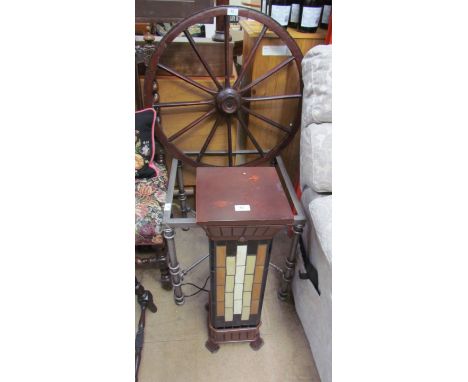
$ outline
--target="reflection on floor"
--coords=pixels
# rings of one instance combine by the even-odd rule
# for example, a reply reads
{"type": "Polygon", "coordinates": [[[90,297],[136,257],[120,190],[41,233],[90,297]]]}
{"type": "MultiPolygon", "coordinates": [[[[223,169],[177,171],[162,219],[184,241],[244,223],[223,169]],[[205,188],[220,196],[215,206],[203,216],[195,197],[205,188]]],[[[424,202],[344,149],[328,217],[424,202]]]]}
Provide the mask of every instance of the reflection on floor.
{"type": "MultiPolygon", "coordinates": [[[[139,382],[179,381],[196,382],[200,381],[248,382],[303,381],[316,382],[320,381],[309,346],[299,319],[292,304],[279,301],[276,296],[281,276],[278,271],[270,266],[262,316],[261,335],[265,342],[264,346],[258,351],[253,351],[247,343],[222,344],[218,353],[211,354],[204,346],[207,336],[207,313],[204,306],[207,301],[207,294],[203,292],[186,299],[185,305],[177,306],[173,301],[172,292],[163,290],[159,282],[159,271],[151,269],[137,269],[137,276],[145,287],[153,293],[158,310],[156,314],[147,311],[146,318],[145,341],[139,375],[139,382]]],[[[176,229],[176,251],[183,270],[208,252],[208,242],[205,234],[200,228],[193,228],[186,232],[176,229]]],[[[289,247],[289,240],[285,232],[280,232],[276,237],[273,247],[272,263],[283,267],[284,259],[289,247]]],[[[189,282],[202,286],[209,273],[207,259],[187,275],[184,282],[189,282]]],[[[183,286],[186,295],[193,293],[197,290],[190,286],[183,286]]],[[[139,305],[135,302],[135,322],[137,326],[139,315],[139,305]]]]}

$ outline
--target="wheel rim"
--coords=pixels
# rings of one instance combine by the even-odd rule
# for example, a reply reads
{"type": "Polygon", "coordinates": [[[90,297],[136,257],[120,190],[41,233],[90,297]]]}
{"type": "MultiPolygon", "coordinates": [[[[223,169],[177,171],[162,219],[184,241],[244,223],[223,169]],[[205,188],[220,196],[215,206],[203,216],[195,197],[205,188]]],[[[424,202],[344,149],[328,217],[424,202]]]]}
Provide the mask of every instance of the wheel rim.
{"type": "Polygon", "coordinates": [[[179,22],[162,38],[152,56],[145,75],[144,91],[146,107],[154,107],[157,111],[168,108],[183,108],[193,106],[208,106],[209,110],[175,133],[168,136],[164,130],[164,121],[157,122],[155,132],[158,139],[174,157],[192,166],[214,166],[201,160],[208,155],[207,149],[220,125],[224,122],[227,129],[227,149],[218,156],[227,156],[229,166],[234,166],[234,159],[242,150],[233,151],[232,123],[234,119],[238,121],[238,125],[255,149],[259,157],[236,165],[245,166],[258,165],[272,160],[292,140],[300,125],[302,89],[301,69],[302,53],[293,39],[277,22],[264,14],[247,8],[222,6],[203,10],[179,22]],[[263,27],[247,57],[243,57],[243,65],[235,81],[231,84],[229,66],[233,66],[233,60],[229,61],[229,38],[224,41],[224,78],[220,81],[198,50],[196,42],[188,32],[190,26],[212,17],[224,17],[224,36],[229,36],[230,24],[227,10],[237,9],[238,15],[262,23],[263,27]],[[198,59],[205,69],[214,86],[210,88],[179,72],[161,63],[160,60],[167,48],[180,33],[184,34],[198,59]],[[254,57],[267,31],[272,31],[287,47],[292,54],[277,65],[246,85],[242,85],[242,81],[251,69],[254,57]],[[162,70],[205,93],[206,98],[201,100],[169,102],[153,102],[152,92],[157,70],[162,70]],[[293,62],[297,70],[299,91],[292,94],[252,97],[248,94],[253,88],[279,72],[293,62]],[[294,121],[287,126],[249,108],[251,104],[281,100],[292,100],[297,99],[297,110],[294,117],[294,121]],[[255,118],[281,131],[285,134],[274,147],[264,150],[255,137],[254,132],[250,131],[246,116],[255,118]],[[178,139],[204,123],[209,118],[215,119],[203,145],[197,153],[185,153],[177,144],[178,139]]]}

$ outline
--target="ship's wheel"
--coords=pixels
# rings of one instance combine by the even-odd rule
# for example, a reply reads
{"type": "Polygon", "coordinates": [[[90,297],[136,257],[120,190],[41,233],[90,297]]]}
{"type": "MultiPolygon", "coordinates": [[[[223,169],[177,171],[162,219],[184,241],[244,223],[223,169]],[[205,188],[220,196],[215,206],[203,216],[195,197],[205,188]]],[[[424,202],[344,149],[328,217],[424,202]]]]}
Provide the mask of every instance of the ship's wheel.
{"type": "MultiPolygon", "coordinates": [[[[145,106],[155,108],[159,115],[156,125],[156,136],[173,156],[192,166],[249,166],[271,161],[293,138],[300,125],[302,89],[301,70],[302,53],[294,40],[276,21],[264,14],[251,9],[240,7],[221,6],[205,9],[179,22],[161,39],[152,56],[146,72],[144,86],[145,106]],[[233,70],[232,45],[227,37],[219,43],[224,57],[220,58],[222,68],[213,69],[195,40],[188,31],[191,26],[205,22],[210,18],[222,18],[224,23],[224,36],[231,36],[230,15],[236,15],[242,18],[256,21],[259,32],[241,66],[237,71],[233,70]],[[178,58],[174,47],[183,35],[191,46],[193,57],[201,63],[205,71],[204,76],[187,75],[171,67],[163,60],[166,52],[178,58]],[[252,73],[253,60],[260,55],[269,56],[270,67],[266,67],[263,73],[252,73]],[[185,88],[179,93],[163,84],[169,80],[175,81],[185,88]],[[283,76],[283,88],[272,81],[278,75],[283,76]],[[270,39],[272,45],[265,46],[261,44],[263,39],[270,39]],[[155,85],[159,87],[157,99],[153,97],[155,85]],[[193,143],[198,141],[199,147],[193,151],[193,143]]],[[[187,61],[187,67],[193,64],[187,61]]],[[[181,55],[180,60],[187,59],[181,55]]]]}

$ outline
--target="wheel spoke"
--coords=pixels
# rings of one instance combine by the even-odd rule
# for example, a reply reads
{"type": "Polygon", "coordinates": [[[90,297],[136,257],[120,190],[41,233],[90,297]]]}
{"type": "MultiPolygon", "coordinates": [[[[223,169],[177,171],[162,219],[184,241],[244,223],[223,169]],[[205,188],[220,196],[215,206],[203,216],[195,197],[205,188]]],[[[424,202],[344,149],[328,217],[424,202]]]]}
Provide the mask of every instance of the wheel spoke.
{"type": "Polygon", "coordinates": [[[231,117],[229,116],[227,116],[226,121],[227,125],[228,141],[228,153],[229,167],[232,167],[233,163],[232,158],[232,142],[231,123],[231,117]]]}
{"type": "Polygon", "coordinates": [[[274,152],[276,152],[276,150],[279,150],[280,146],[283,145],[283,141],[281,140],[269,151],[274,152]]]}
{"type": "Polygon", "coordinates": [[[196,159],[196,162],[200,162],[200,161],[213,137],[218,126],[220,117],[218,116],[202,148],[196,159]]]}
{"type": "Polygon", "coordinates": [[[264,25],[256,41],[244,63],[243,63],[241,71],[238,77],[233,86],[233,88],[237,89],[246,73],[259,45],[265,34],[268,29],[267,26],[264,25]]]}
{"type": "Polygon", "coordinates": [[[287,99],[293,99],[302,98],[302,94],[290,94],[286,95],[271,96],[257,97],[243,97],[243,101],[247,102],[264,101],[280,100],[287,99]]]}
{"type": "Polygon", "coordinates": [[[246,112],[267,123],[287,133],[290,133],[290,130],[286,127],[266,117],[251,110],[244,106],[240,107],[246,112]]]}
{"type": "Polygon", "coordinates": [[[209,65],[208,64],[201,55],[196,46],[193,38],[187,30],[185,30],[184,33],[190,44],[200,61],[211,78],[219,90],[223,89],[221,85],[214,75],[209,65]]]}
{"type": "Polygon", "coordinates": [[[147,62],[144,91],[145,107],[153,108],[158,114],[156,136],[164,143],[171,155],[187,162],[195,167],[216,165],[210,157],[221,158],[224,166],[238,166],[267,165],[292,138],[299,126],[301,104],[303,100],[301,70],[300,63],[303,57],[301,50],[279,24],[271,22],[266,15],[241,7],[218,6],[204,9],[176,24],[162,39],[147,62]],[[233,16],[227,15],[237,13],[240,18],[251,19],[259,24],[253,40],[242,58],[243,65],[239,66],[233,55],[233,16]],[[218,43],[220,63],[217,67],[209,58],[211,51],[203,39],[195,37],[190,26],[209,19],[216,20],[215,39],[218,43]],[[253,72],[255,61],[262,53],[262,48],[273,35],[283,45],[289,54],[277,57],[257,73],[253,72]],[[186,63],[190,67],[190,62],[178,64],[163,60],[170,50],[178,50],[175,44],[181,36],[194,64],[204,68],[198,74],[183,67],[186,63]],[[177,97],[166,89],[157,89],[154,83],[165,78],[176,83],[189,92],[194,92],[194,96],[177,97]],[[287,90],[267,92],[265,88],[274,88],[274,82],[287,77],[290,72],[293,76],[287,90]],[[285,103],[289,113],[285,119],[267,111],[266,106],[279,107],[285,103]],[[202,133],[198,149],[185,151],[184,146],[202,133]],[[168,113],[183,117],[171,124],[168,113]],[[223,149],[215,150],[219,139],[224,137],[223,149]],[[237,143],[244,143],[246,149],[239,149],[237,143]],[[270,144],[264,140],[270,135],[270,144]],[[154,96],[156,90],[159,96],[154,96]]]}
{"type": "Polygon", "coordinates": [[[242,93],[257,85],[259,83],[263,81],[267,78],[274,74],[290,63],[292,61],[296,58],[292,56],[282,62],[260,77],[256,79],[251,83],[245,87],[238,92],[242,93]]]}
{"type": "Polygon", "coordinates": [[[182,74],[160,63],[158,63],[158,68],[162,69],[192,85],[211,94],[217,94],[217,91],[204,86],[196,82],[182,74]]]}
{"type": "Polygon", "coordinates": [[[214,104],[214,100],[201,100],[197,101],[191,101],[175,102],[159,103],[153,104],[153,108],[174,107],[190,106],[197,105],[205,105],[214,104]]]}
{"type": "Polygon", "coordinates": [[[246,126],[244,121],[243,121],[239,111],[237,113],[237,118],[239,121],[241,126],[248,136],[262,157],[264,157],[264,153],[262,149],[256,140],[248,129],[248,127],[246,126]]]}
{"type": "Polygon", "coordinates": [[[225,64],[225,88],[229,87],[230,86],[229,73],[229,36],[230,18],[227,14],[224,17],[224,36],[225,64]]]}
{"type": "Polygon", "coordinates": [[[181,130],[170,137],[168,139],[169,142],[171,142],[179,137],[183,134],[188,131],[201,122],[217,111],[214,107],[213,109],[212,109],[201,116],[181,130]]]}

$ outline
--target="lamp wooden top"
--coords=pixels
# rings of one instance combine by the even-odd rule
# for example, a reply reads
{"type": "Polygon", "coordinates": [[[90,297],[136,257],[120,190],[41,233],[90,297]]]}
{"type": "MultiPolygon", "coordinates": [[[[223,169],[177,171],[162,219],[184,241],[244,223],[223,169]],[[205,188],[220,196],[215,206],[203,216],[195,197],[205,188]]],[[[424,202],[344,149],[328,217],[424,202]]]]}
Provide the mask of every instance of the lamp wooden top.
{"type": "Polygon", "coordinates": [[[287,225],[293,223],[293,215],[282,185],[278,175],[274,167],[198,167],[196,179],[196,195],[197,223],[204,225],[222,225],[226,224],[234,226],[262,224],[273,225],[287,225]]]}

